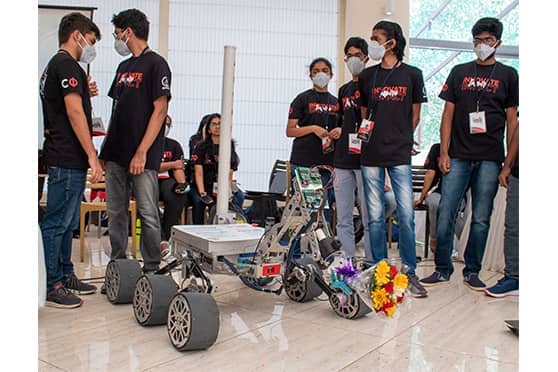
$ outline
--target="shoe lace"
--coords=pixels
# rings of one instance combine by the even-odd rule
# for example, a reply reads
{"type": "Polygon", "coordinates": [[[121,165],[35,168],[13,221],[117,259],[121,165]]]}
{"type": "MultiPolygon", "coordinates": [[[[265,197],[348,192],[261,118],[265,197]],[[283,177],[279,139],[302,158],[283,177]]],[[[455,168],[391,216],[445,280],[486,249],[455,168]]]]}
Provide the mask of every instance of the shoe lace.
{"type": "Polygon", "coordinates": [[[79,286],[81,283],[80,281],[75,274],[76,273],[72,273],[67,279],[68,286],[75,287],[79,286]]]}

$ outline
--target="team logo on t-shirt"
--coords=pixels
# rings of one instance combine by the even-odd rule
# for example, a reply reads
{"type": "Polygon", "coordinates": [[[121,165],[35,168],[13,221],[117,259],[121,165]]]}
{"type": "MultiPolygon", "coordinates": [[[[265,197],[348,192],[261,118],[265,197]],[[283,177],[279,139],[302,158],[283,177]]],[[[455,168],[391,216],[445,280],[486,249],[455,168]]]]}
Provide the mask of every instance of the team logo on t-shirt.
{"type": "Polygon", "coordinates": [[[323,113],[334,114],[338,112],[339,106],[338,104],[334,104],[320,103],[311,102],[310,104],[309,102],[309,113],[313,114],[314,113],[323,113]]]}
{"type": "Polygon", "coordinates": [[[373,90],[373,95],[379,98],[380,101],[391,101],[402,102],[405,98],[407,94],[408,87],[404,86],[386,86],[382,87],[375,87],[373,90]]]}
{"type": "Polygon", "coordinates": [[[169,81],[168,83],[168,78],[167,76],[163,76],[162,80],[161,78],[162,90],[170,90],[169,81]]]}
{"type": "Polygon", "coordinates": [[[173,155],[172,151],[164,151],[163,154],[163,162],[167,162],[172,160],[172,155],[173,155]]]}
{"type": "Polygon", "coordinates": [[[117,82],[116,87],[124,86],[128,88],[139,88],[140,85],[143,79],[143,73],[139,72],[126,72],[122,73],[117,74],[117,82]]]}
{"type": "Polygon", "coordinates": [[[348,97],[342,97],[343,111],[348,111],[354,108],[354,109],[358,109],[360,107],[357,102],[359,97],[360,97],[360,91],[356,90],[352,96],[348,97]]]}
{"type": "Polygon", "coordinates": [[[75,77],[71,77],[69,78],[68,78],[61,80],[61,84],[62,88],[67,88],[71,87],[74,88],[78,85],[78,81],[75,77]]]}
{"type": "Polygon", "coordinates": [[[449,84],[445,83],[442,88],[442,92],[444,92],[448,90],[448,85],[449,84]]]}
{"type": "Polygon", "coordinates": [[[461,86],[461,91],[476,91],[483,90],[487,93],[495,94],[499,88],[500,82],[499,80],[486,78],[487,77],[475,77],[467,76],[463,78],[461,86]]]}

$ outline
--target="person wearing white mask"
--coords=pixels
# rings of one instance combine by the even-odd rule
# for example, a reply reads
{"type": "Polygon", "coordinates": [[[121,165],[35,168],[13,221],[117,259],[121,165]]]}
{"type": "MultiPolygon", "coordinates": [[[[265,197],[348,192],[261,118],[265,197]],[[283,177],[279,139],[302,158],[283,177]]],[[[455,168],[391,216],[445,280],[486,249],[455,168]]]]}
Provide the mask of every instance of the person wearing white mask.
{"type": "Polygon", "coordinates": [[[472,201],[472,214],[470,230],[464,254],[465,266],[463,270],[464,284],[474,291],[483,291],[487,287],[479,277],[491,220],[493,201],[498,189],[498,178],[504,159],[504,130],[506,134],[507,147],[510,147],[511,135],[518,125],[517,110],[519,103],[519,91],[518,74],[515,69],[496,61],[495,52],[500,45],[503,28],[502,22],[495,18],[480,18],[472,28],[473,50],[477,57],[474,61],[455,66],[451,71],[439,95],[445,102],[440,129],[441,138],[439,167],[443,174],[441,200],[438,208],[437,243],[435,258],[436,267],[434,272],[422,281],[425,286],[431,286],[448,283],[453,271],[451,256],[456,217],[460,201],[470,185],[472,201]]]}
{"type": "Polygon", "coordinates": [[[160,248],[161,236],[158,206],[159,189],[157,177],[163,155],[164,137],[164,124],[171,95],[171,72],[168,64],[164,58],[150,49],[147,43],[149,31],[149,21],[144,13],[136,9],[127,9],[113,16],[112,21],[114,26],[115,50],[121,56],[132,55],[120,63],[108,94],[113,100],[112,113],[107,135],[101,150],[100,158],[105,162],[109,238],[111,245],[111,259],[126,258],[126,251],[128,240],[128,210],[131,191],[133,191],[141,221],[142,236],[140,249],[143,260],[143,272],[148,273],[158,270],[160,262],[160,248]]]}
{"type": "Polygon", "coordinates": [[[402,264],[406,267],[409,283],[410,294],[415,297],[427,297],[427,292],[421,284],[415,272],[416,264],[415,230],[414,217],[414,197],[412,187],[411,153],[413,149],[413,133],[420,120],[421,106],[427,99],[421,70],[402,61],[406,42],[400,24],[388,21],[380,21],[373,27],[369,49],[369,57],[381,62],[366,69],[361,73],[359,80],[360,100],[362,120],[358,130],[358,137],[362,140],[360,161],[369,220],[369,231],[374,262],[388,258],[386,235],[384,190],[386,173],[388,173],[395,196],[398,221],[400,226],[398,243],[402,264]]]}
{"type": "MultiPolygon", "coordinates": [[[[371,248],[369,235],[367,214],[360,165],[360,149],[361,141],[357,137],[357,132],[361,119],[360,107],[358,103],[360,95],[358,87],[359,76],[368,61],[368,46],[367,41],[359,37],[350,37],[344,47],[346,65],[351,74],[352,79],[339,88],[338,96],[339,110],[337,127],[331,131],[332,137],[336,139],[334,161],[336,180],[334,184],[336,207],[336,232],[347,257],[354,257],[356,252],[353,211],[355,203],[355,189],[357,192],[361,207],[361,217],[364,228],[364,245],[366,260],[372,262],[371,248]]],[[[391,214],[395,208],[395,199],[392,189],[385,185],[385,195],[387,215],[391,214]]]]}
{"type": "MultiPolygon", "coordinates": [[[[331,131],[336,127],[337,114],[339,109],[337,98],[328,92],[328,84],[333,75],[331,62],[325,58],[319,57],[312,61],[309,68],[309,76],[313,83],[313,88],[300,93],[292,102],[290,106],[286,133],[287,137],[294,137],[290,158],[292,172],[297,166],[312,167],[319,165],[333,166],[334,149],[332,140],[339,138],[339,133],[331,131]]],[[[332,174],[327,170],[319,169],[323,185],[328,184],[332,174]]],[[[334,199],[333,188],[328,190],[328,200],[330,207],[334,199]]],[[[331,208],[324,211],[327,220],[331,225],[331,208]]]]}
{"type": "Polygon", "coordinates": [[[92,141],[91,97],[97,94],[96,84],[88,82],[88,78],[78,62],[91,63],[95,56],[94,44],[101,38],[99,28],[89,18],[80,13],[70,13],[62,18],[59,25],[59,50],[50,60],[41,77],[40,84],[40,94],[44,119],[44,131],[45,141],[43,146],[44,160],[48,169],[48,197],[45,215],[40,226],[42,235],[47,275],[47,288],[46,305],[59,308],[74,308],[82,305],[82,300],[71,291],[84,295],[95,293],[97,286],[82,282],[75,275],[71,259],[72,231],[78,227],[80,206],[86,181],[87,169],[91,167],[91,182],[97,182],[102,177],[102,168],[92,141]]]}

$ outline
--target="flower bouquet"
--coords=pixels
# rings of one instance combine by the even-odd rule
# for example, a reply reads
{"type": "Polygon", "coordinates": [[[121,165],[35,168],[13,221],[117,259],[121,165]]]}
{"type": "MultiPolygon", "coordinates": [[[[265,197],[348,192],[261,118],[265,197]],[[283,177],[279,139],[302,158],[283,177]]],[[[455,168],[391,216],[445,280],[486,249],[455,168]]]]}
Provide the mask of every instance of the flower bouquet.
{"type": "Polygon", "coordinates": [[[353,291],[357,293],[368,307],[377,313],[381,312],[391,318],[397,309],[397,305],[403,301],[408,284],[408,280],[407,275],[401,272],[393,265],[384,260],[380,261],[375,265],[363,271],[354,267],[351,260],[347,259],[343,264],[333,268],[330,272],[331,287],[339,289],[347,296],[353,291]]]}

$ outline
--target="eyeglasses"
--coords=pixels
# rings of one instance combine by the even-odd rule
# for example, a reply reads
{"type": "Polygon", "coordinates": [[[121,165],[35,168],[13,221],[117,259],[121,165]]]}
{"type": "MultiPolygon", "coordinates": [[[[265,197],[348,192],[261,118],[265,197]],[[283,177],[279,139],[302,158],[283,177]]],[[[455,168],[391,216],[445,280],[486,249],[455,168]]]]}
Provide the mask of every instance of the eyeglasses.
{"type": "Polygon", "coordinates": [[[360,59],[366,58],[364,57],[366,56],[362,53],[358,53],[354,54],[347,53],[349,54],[346,54],[345,58],[346,60],[352,57],[356,57],[360,59]]]}
{"type": "Polygon", "coordinates": [[[211,121],[210,126],[214,127],[215,126],[220,126],[221,123],[219,122],[212,122],[211,121]]]}
{"type": "Polygon", "coordinates": [[[485,38],[474,38],[473,41],[474,45],[482,43],[485,44],[491,44],[495,42],[496,42],[496,38],[492,37],[487,37],[485,38]]]}

